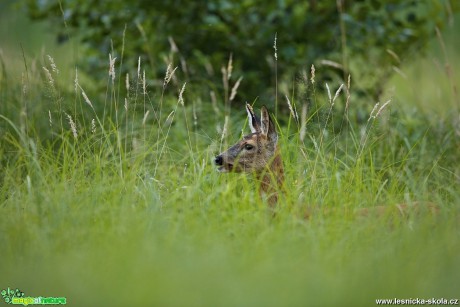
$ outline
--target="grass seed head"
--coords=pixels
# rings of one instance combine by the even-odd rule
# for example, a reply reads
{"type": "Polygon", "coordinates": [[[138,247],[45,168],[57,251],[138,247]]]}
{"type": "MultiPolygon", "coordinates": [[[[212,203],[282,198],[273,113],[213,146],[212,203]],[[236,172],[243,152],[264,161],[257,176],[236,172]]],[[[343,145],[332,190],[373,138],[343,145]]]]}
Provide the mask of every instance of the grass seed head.
{"type": "Polygon", "coordinates": [[[72,115],[70,115],[66,113],[65,113],[68,119],[73,136],[76,140],[78,137],[77,128],[76,124],[73,120],[71,116],[72,115]]]}
{"type": "Polygon", "coordinates": [[[379,109],[376,114],[374,118],[380,117],[379,116],[384,109],[390,104],[391,100],[389,100],[383,104],[379,109]]]}
{"type": "Polygon", "coordinates": [[[43,69],[44,71],[49,84],[50,84],[50,85],[54,90],[54,80],[49,70],[45,67],[43,67],[43,69]]]}
{"type": "Polygon", "coordinates": [[[52,116],[50,110],[48,110],[49,120],[49,124],[51,128],[52,125],[52,116]]]}
{"type": "Polygon", "coordinates": [[[179,94],[179,100],[178,100],[181,105],[184,106],[183,94],[185,89],[186,83],[187,82],[185,82],[179,94]]]}
{"type": "Polygon", "coordinates": [[[299,136],[301,141],[303,142],[306,135],[306,129],[307,109],[307,105],[305,102],[302,107],[301,116],[301,121],[300,134],[299,136]]]}
{"type": "Polygon", "coordinates": [[[179,50],[176,43],[175,43],[174,39],[170,36],[168,36],[168,40],[170,44],[171,52],[174,53],[178,53],[179,51],[179,50]]]}
{"type": "Polygon", "coordinates": [[[172,123],[174,118],[175,110],[171,111],[169,115],[167,117],[165,121],[165,126],[170,126],[172,123]]]}
{"type": "Polygon", "coordinates": [[[148,117],[150,110],[147,110],[147,111],[144,115],[142,122],[142,126],[145,126],[146,121],[148,117]]]}
{"type": "Polygon", "coordinates": [[[242,75],[237,81],[232,88],[231,93],[229,100],[232,101],[235,97],[237,93],[237,90],[243,78],[242,75]]]}
{"type": "Polygon", "coordinates": [[[170,81],[178,67],[176,67],[173,69],[171,69],[171,64],[168,64],[168,65],[165,76],[163,86],[164,89],[168,83],[169,84],[170,81]]]}
{"type": "Polygon", "coordinates": [[[315,82],[315,67],[312,63],[311,70],[311,75],[310,80],[312,84],[312,86],[315,82]]]}
{"type": "Polygon", "coordinates": [[[227,71],[227,79],[230,80],[231,78],[232,73],[233,69],[233,57],[231,52],[230,55],[228,63],[226,73],[227,71]]]}
{"type": "Polygon", "coordinates": [[[332,105],[332,101],[330,89],[328,83],[326,83],[326,87],[329,101],[332,105]]]}
{"type": "Polygon", "coordinates": [[[351,94],[350,90],[351,88],[351,76],[349,73],[348,77],[347,88],[346,86],[347,95],[345,107],[345,111],[348,111],[349,105],[351,94]]]}
{"type": "Polygon", "coordinates": [[[142,81],[143,95],[146,95],[147,93],[146,88],[147,90],[146,78],[145,74],[145,70],[143,70],[142,81]]]}
{"type": "Polygon", "coordinates": [[[369,121],[374,118],[375,120],[374,112],[377,110],[380,103],[378,101],[374,106],[370,114],[368,121],[369,121]]]}
{"type": "Polygon", "coordinates": [[[81,89],[82,91],[82,95],[86,103],[94,110],[94,108],[90,100],[87,95],[83,89],[81,89]]]}
{"type": "Polygon", "coordinates": [[[334,102],[340,93],[344,85],[345,84],[341,84],[337,91],[336,92],[332,100],[333,104],[334,102]]]}
{"type": "Polygon", "coordinates": [[[113,83],[115,79],[115,62],[117,58],[115,56],[113,59],[111,54],[109,54],[109,75],[111,78],[113,83]]]}
{"type": "Polygon", "coordinates": [[[55,74],[59,74],[59,71],[55,63],[53,58],[49,55],[47,55],[48,59],[50,63],[50,66],[52,70],[55,74]]]}
{"type": "Polygon", "coordinates": [[[298,115],[296,111],[293,107],[287,95],[285,95],[288,106],[289,109],[292,117],[296,122],[298,125],[299,121],[298,115]]]}

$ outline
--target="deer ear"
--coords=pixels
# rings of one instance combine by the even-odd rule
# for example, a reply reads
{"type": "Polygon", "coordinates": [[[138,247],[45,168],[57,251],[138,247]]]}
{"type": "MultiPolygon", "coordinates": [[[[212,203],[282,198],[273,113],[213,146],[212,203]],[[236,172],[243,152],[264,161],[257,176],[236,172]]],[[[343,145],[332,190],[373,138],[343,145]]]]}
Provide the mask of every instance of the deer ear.
{"type": "Polygon", "coordinates": [[[250,129],[252,133],[256,133],[260,132],[260,122],[259,120],[254,113],[252,108],[251,105],[247,104],[246,105],[246,111],[247,109],[248,118],[250,129]]]}
{"type": "Polygon", "coordinates": [[[262,105],[261,112],[261,132],[266,135],[271,140],[276,142],[278,138],[278,137],[275,126],[272,120],[266,107],[262,105]]]}

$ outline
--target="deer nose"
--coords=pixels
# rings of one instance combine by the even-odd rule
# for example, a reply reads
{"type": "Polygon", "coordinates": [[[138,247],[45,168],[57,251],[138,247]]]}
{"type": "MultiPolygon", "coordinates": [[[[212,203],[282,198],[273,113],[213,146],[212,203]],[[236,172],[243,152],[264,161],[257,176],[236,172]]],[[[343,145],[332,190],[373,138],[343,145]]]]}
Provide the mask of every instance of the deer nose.
{"type": "Polygon", "coordinates": [[[216,165],[222,165],[223,163],[223,159],[221,155],[220,155],[216,157],[215,160],[214,159],[216,165]]]}

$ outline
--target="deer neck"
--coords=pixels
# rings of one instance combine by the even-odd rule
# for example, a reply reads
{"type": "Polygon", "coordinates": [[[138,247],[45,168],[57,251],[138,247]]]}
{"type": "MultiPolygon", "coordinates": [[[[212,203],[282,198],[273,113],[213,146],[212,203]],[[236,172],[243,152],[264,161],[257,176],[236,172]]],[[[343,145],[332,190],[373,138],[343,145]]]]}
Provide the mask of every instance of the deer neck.
{"type": "Polygon", "coordinates": [[[274,206],[277,202],[278,198],[278,192],[282,190],[283,185],[284,181],[284,171],[283,164],[280,152],[278,147],[276,147],[274,156],[268,164],[265,170],[257,174],[257,178],[260,182],[261,186],[259,191],[261,195],[267,197],[268,202],[270,206],[274,206]]]}

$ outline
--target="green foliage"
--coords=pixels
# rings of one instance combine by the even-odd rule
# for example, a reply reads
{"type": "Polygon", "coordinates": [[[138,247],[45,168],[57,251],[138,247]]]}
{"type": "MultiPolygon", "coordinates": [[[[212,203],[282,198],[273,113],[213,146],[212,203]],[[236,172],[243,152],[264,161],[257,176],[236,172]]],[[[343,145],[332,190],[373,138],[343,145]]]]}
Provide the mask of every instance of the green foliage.
{"type": "Polygon", "coordinates": [[[444,26],[449,12],[458,10],[457,2],[422,0],[424,1],[380,0],[350,1],[276,1],[248,0],[235,2],[226,0],[208,1],[124,1],[120,0],[99,2],[75,1],[27,0],[27,12],[33,19],[48,19],[55,29],[59,29],[58,40],[64,40],[69,37],[76,37],[84,43],[86,51],[81,64],[93,75],[97,72],[105,74],[104,67],[110,52],[119,58],[122,50],[128,67],[136,67],[138,56],[148,62],[151,70],[156,71],[156,77],[162,78],[167,64],[182,65],[182,73],[201,85],[213,89],[221,82],[220,67],[227,62],[229,55],[233,54],[234,74],[245,76],[239,91],[247,101],[261,95],[265,99],[273,100],[275,65],[279,66],[279,80],[291,84],[296,72],[309,68],[312,63],[325,64],[317,80],[345,78],[351,73],[356,85],[356,93],[378,96],[394,67],[398,67],[403,60],[420,52],[434,33],[434,28],[444,26]],[[276,33],[278,61],[275,63],[273,46],[276,33]],[[177,45],[179,52],[174,48],[172,38],[177,45]]]}

